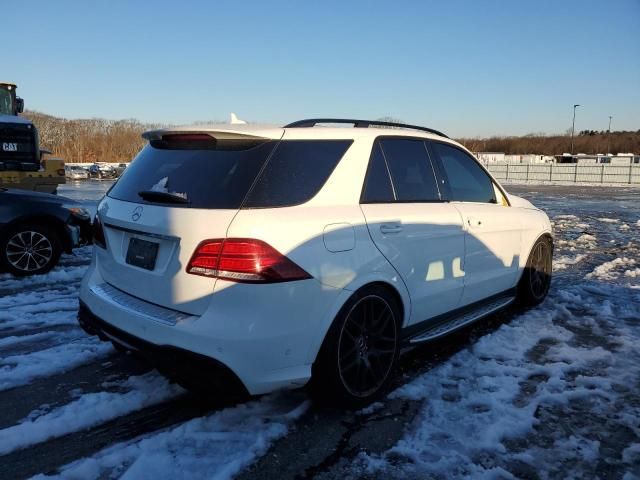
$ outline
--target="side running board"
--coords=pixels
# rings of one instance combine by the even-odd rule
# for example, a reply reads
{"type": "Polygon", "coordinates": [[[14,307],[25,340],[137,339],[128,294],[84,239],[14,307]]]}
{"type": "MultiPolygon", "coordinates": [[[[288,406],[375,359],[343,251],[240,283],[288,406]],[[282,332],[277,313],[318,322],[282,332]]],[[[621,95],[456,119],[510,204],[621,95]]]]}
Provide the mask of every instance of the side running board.
{"type": "Polygon", "coordinates": [[[515,295],[502,295],[499,297],[493,298],[488,301],[463,309],[456,314],[448,315],[440,321],[434,319],[430,320],[425,328],[404,339],[410,344],[415,344],[432,340],[442,337],[464,327],[505,307],[512,303],[515,299],[515,295]]]}

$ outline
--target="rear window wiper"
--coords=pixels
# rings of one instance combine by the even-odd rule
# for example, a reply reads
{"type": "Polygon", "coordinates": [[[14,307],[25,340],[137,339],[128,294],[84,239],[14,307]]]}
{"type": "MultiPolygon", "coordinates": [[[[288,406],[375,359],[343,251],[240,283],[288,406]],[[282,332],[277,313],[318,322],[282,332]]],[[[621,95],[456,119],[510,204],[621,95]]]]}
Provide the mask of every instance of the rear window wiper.
{"type": "Polygon", "coordinates": [[[138,195],[144,199],[152,202],[165,203],[173,203],[186,204],[190,202],[186,196],[186,194],[173,193],[169,192],[150,190],[138,191],[138,195]]]}

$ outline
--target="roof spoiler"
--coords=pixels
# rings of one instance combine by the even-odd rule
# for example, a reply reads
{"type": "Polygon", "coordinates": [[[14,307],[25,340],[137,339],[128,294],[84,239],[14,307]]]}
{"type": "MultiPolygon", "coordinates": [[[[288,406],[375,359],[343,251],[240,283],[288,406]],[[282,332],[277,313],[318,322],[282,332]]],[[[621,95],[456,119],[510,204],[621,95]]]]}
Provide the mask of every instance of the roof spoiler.
{"type": "Polygon", "coordinates": [[[258,129],[245,125],[222,125],[218,127],[210,126],[197,127],[199,126],[168,128],[148,131],[143,133],[142,137],[149,141],[160,140],[166,135],[188,135],[192,134],[199,135],[208,135],[218,140],[237,140],[248,139],[263,140],[280,139],[285,131],[281,128],[272,128],[258,129]]]}

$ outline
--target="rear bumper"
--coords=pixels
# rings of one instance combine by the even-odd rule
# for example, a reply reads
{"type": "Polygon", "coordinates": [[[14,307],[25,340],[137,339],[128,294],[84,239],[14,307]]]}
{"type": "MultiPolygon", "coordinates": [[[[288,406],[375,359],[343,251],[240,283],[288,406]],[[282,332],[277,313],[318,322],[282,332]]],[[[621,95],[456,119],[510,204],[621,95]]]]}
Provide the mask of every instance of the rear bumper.
{"type": "Polygon", "coordinates": [[[208,385],[213,389],[220,391],[238,393],[243,395],[248,393],[241,381],[228,367],[214,359],[178,348],[169,346],[159,346],[141,339],[113,326],[96,316],[81,300],[78,315],[78,321],[83,330],[90,335],[97,335],[101,340],[115,342],[143,357],[162,372],[170,376],[176,376],[191,382],[208,385]]]}
{"type": "MultiPolygon", "coordinates": [[[[324,286],[315,280],[266,285],[236,284],[210,295],[208,308],[200,316],[169,309],[122,292],[105,282],[96,265],[95,255],[81,286],[79,322],[88,332],[120,343],[149,357],[152,362],[166,370],[175,361],[164,362],[164,358],[186,357],[188,367],[199,372],[226,369],[243,384],[246,391],[253,395],[266,393],[279,389],[298,388],[307,383],[311,376],[311,367],[324,334],[335,313],[335,308],[349,292],[324,286]],[[206,362],[193,362],[193,358],[209,361],[217,367],[206,366],[206,362]]],[[[233,383],[225,373],[223,385],[233,383]]],[[[208,382],[206,374],[201,381],[208,382]]]]}

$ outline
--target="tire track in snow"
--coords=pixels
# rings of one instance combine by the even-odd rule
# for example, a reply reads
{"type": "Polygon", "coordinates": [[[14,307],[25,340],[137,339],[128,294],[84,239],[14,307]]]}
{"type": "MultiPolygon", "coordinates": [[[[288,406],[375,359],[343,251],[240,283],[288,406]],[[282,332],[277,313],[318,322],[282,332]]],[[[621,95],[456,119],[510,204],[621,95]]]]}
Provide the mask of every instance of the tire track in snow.
{"type": "Polygon", "coordinates": [[[5,357],[0,360],[0,391],[24,385],[35,379],[51,375],[55,373],[71,370],[82,364],[104,358],[113,351],[112,345],[101,342],[93,337],[84,336],[68,343],[29,353],[5,357]]]}
{"type": "MultiPolygon", "coordinates": [[[[188,395],[163,403],[142,409],[79,432],[75,432],[33,445],[28,448],[14,451],[0,458],[0,478],[29,478],[40,473],[52,473],[64,465],[82,458],[91,456],[115,442],[127,441],[144,434],[179,424],[206,413],[210,407],[204,406],[188,395]]],[[[77,478],[93,478],[81,476],[77,478]]]]}
{"type": "Polygon", "coordinates": [[[118,391],[104,391],[80,394],[76,399],[62,406],[48,409],[42,408],[33,412],[20,423],[0,430],[0,456],[25,447],[101,424],[113,419],[164,401],[184,393],[184,390],[176,385],[172,385],[164,378],[153,371],[141,376],[132,376],[123,381],[105,382],[102,386],[118,391]]]}
{"type": "Polygon", "coordinates": [[[71,326],[80,330],[77,321],[77,310],[63,311],[57,312],[53,312],[38,314],[23,313],[18,315],[12,314],[0,323],[0,334],[6,335],[11,334],[11,335],[27,333],[37,330],[42,330],[43,327],[50,327],[71,326]]]}
{"type": "Polygon", "coordinates": [[[80,283],[90,259],[91,249],[86,247],[78,250],[76,256],[63,256],[59,265],[47,274],[30,277],[18,278],[5,274],[0,275],[0,385],[0,391],[16,388],[40,378],[71,370],[83,364],[104,358],[111,352],[111,347],[85,335],[77,325],[76,314],[78,306],[77,296],[80,283]],[[67,326],[72,327],[67,330],[62,328],[67,326]]]}
{"type": "Polygon", "coordinates": [[[151,446],[156,455],[168,455],[172,444],[199,442],[202,436],[208,436],[209,449],[216,452],[223,471],[235,471],[264,451],[272,440],[286,432],[286,425],[304,410],[291,405],[289,401],[256,401],[237,406],[226,403],[214,406],[184,394],[181,388],[170,384],[153,371],[136,377],[129,374],[148,368],[124,356],[113,359],[114,367],[105,367],[96,361],[110,356],[111,346],[83,334],[76,324],[77,291],[88,260],[76,266],[62,265],[45,276],[19,279],[0,275],[0,395],[11,407],[0,412],[0,477],[20,478],[52,470],[84,456],[95,456],[84,462],[100,465],[99,470],[110,470],[103,460],[113,458],[114,452],[101,454],[100,450],[118,441],[125,442],[116,457],[122,456],[124,463],[115,465],[116,469],[137,468],[151,446]],[[197,431],[198,426],[206,429],[218,425],[223,429],[217,432],[197,431]],[[236,458],[220,462],[231,448],[236,458]],[[215,413],[220,407],[226,407],[223,414],[215,413]]]}
{"type": "MultiPolygon", "coordinates": [[[[176,426],[113,445],[88,458],[81,459],[63,467],[52,478],[103,478],[107,477],[150,478],[172,480],[176,478],[204,478],[229,479],[266,452],[273,442],[287,434],[290,424],[300,417],[309,408],[309,401],[299,394],[275,394],[234,406],[228,407],[206,415],[199,415],[176,426]]],[[[46,478],[42,475],[34,478],[46,478]]]]}
{"type": "Polygon", "coordinates": [[[125,381],[132,376],[139,376],[152,371],[150,367],[129,355],[120,355],[114,353],[101,362],[94,362],[82,365],[72,370],[38,379],[26,385],[1,392],[2,406],[0,410],[0,429],[17,424],[29,417],[31,411],[48,410],[63,406],[77,398],[81,394],[105,391],[105,382],[112,384],[125,381]]]}
{"type": "Polygon", "coordinates": [[[28,354],[34,351],[41,350],[66,343],[78,339],[82,334],[78,329],[72,328],[65,330],[55,329],[57,330],[46,329],[45,331],[20,335],[0,336],[0,358],[28,354]]]}

